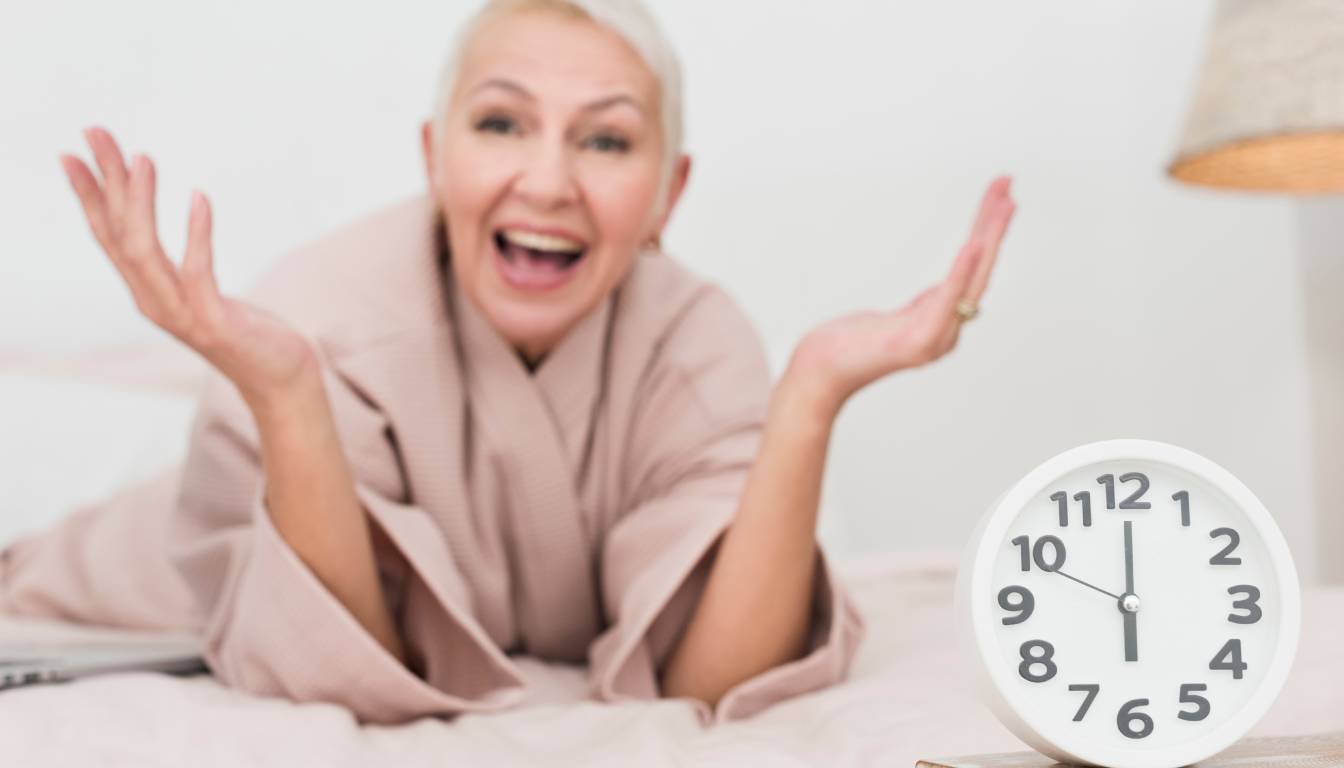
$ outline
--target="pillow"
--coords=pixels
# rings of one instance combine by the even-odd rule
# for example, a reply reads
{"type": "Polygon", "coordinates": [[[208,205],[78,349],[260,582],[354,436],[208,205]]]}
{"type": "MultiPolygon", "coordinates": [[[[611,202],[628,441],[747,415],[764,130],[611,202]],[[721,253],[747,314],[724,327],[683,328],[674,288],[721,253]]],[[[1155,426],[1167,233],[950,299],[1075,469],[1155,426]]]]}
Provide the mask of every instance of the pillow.
{"type": "Polygon", "coordinates": [[[183,459],[206,365],[187,350],[158,343],[114,348],[102,348],[63,358],[35,353],[0,352],[0,484],[0,546],[27,532],[48,528],[76,507],[108,497],[119,488],[149,478],[159,470],[183,459]]]}

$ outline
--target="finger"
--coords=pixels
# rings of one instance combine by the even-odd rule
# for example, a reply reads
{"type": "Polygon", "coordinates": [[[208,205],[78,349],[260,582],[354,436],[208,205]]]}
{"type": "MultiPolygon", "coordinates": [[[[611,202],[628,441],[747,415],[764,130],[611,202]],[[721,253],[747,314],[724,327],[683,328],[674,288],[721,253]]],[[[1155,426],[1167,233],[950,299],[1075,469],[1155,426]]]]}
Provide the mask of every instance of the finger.
{"type": "Polygon", "coordinates": [[[988,224],[986,253],[973,278],[965,296],[966,300],[974,304],[979,303],[986,289],[997,260],[1003,238],[1016,210],[1016,206],[1010,201],[1004,201],[994,217],[988,224]]]}
{"type": "Polygon", "coordinates": [[[190,208],[187,245],[181,271],[183,289],[190,304],[206,318],[217,319],[220,306],[220,299],[213,271],[212,235],[212,212],[208,201],[202,193],[194,190],[190,208]]]}
{"type": "Polygon", "coordinates": [[[966,295],[977,269],[983,258],[985,251],[985,244],[980,239],[972,239],[962,249],[958,255],[949,274],[940,287],[939,306],[943,311],[948,312],[966,295]]]}
{"type": "Polygon", "coordinates": [[[961,323],[956,313],[956,306],[968,289],[970,281],[984,252],[983,244],[973,239],[962,248],[947,278],[937,286],[935,292],[926,303],[927,309],[920,312],[913,332],[920,347],[931,351],[940,349],[942,340],[961,323]]]}
{"type": "Polygon", "coordinates": [[[129,174],[120,149],[112,135],[102,127],[94,126],[85,130],[85,137],[92,151],[103,178],[107,204],[108,219],[114,234],[119,236],[123,211],[125,204],[129,174]]]}
{"type": "Polygon", "coordinates": [[[152,161],[140,154],[133,161],[128,182],[128,195],[125,219],[126,230],[122,239],[123,275],[137,283],[132,286],[138,298],[149,299],[149,306],[140,307],[152,320],[167,330],[175,331],[182,320],[181,314],[182,302],[176,269],[164,253],[158,239],[154,211],[155,173],[152,161]]]}
{"type": "Polygon", "coordinates": [[[984,230],[998,202],[1010,195],[1011,177],[1004,175],[996,178],[990,183],[983,194],[981,204],[971,230],[970,237],[984,239],[984,230]]]}
{"type": "Polygon", "coordinates": [[[936,295],[940,287],[939,284],[926,288],[918,294],[906,305],[906,309],[916,310],[927,302],[931,298],[936,295]]]}
{"type": "Polygon", "coordinates": [[[152,162],[146,155],[137,155],[133,160],[124,215],[125,231],[123,235],[127,248],[146,251],[153,250],[162,250],[157,235],[155,203],[156,185],[156,172],[152,162]]]}
{"type": "Polygon", "coordinates": [[[113,243],[107,220],[106,204],[103,193],[91,171],[80,159],[67,155],[60,155],[60,162],[68,180],[80,201],[87,221],[95,238],[104,251],[112,255],[113,243]]]}

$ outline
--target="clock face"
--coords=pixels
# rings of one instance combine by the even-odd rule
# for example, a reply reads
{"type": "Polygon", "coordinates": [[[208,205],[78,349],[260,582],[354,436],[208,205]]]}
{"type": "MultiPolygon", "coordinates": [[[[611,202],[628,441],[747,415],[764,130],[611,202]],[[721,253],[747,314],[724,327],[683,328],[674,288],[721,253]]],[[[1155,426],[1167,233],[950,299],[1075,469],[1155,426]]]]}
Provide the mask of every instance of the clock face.
{"type": "Polygon", "coordinates": [[[1298,586],[1284,539],[1256,498],[1224,470],[1179,448],[1141,441],[1114,441],[1074,450],[1043,466],[1004,496],[976,545],[969,601],[979,652],[1006,722],[1033,746],[1059,758],[1117,766],[1180,766],[1208,756],[1233,743],[1260,717],[1280,687],[1297,642],[1298,586]]]}

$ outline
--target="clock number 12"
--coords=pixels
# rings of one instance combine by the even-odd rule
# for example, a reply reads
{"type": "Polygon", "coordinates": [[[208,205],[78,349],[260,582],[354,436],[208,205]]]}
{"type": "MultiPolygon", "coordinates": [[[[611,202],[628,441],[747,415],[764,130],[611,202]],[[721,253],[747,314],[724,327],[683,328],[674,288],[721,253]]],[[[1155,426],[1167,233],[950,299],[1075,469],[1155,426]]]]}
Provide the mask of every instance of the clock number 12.
{"type": "MultiPolygon", "coordinates": [[[[1122,510],[1142,510],[1151,509],[1151,503],[1139,500],[1149,489],[1150,483],[1149,478],[1144,474],[1136,471],[1120,475],[1119,481],[1123,483],[1134,481],[1138,482],[1139,487],[1125,499],[1119,502],[1118,508],[1122,510]]],[[[1097,478],[1097,482],[1105,487],[1106,493],[1106,509],[1111,510],[1116,509],[1116,477],[1112,474],[1106,474],[1097,478]]]]}

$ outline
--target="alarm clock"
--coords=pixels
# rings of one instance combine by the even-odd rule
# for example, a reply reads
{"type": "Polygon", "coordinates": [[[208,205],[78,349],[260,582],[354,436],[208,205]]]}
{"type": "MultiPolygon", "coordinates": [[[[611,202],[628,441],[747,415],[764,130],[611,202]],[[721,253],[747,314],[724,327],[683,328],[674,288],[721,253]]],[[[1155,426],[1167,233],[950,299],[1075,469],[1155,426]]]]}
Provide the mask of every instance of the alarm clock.
{"type": "Polygon", "coordinates": [[[1221,751],[1243,736],[1267,710],[1283,685],[1296,650],[1300,620],[1300,587],[1287,543],[1267,509],[1246,486],[1214,462],[1176,446],[1144,440],[1114,440],[1080,446],[1044,462],[1003,493],[985,513],[969,543],[958,574],[956,597],[960,639],[974,667],[986,701],[1003,724],[1034,749],[1058,761],[1123,768],[1171,768],[1188,765],[1221,751]]]}

